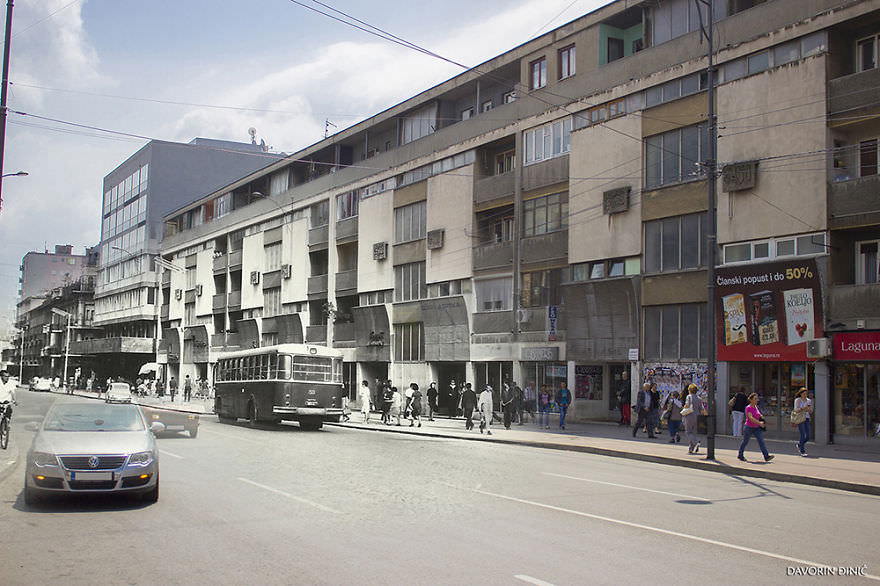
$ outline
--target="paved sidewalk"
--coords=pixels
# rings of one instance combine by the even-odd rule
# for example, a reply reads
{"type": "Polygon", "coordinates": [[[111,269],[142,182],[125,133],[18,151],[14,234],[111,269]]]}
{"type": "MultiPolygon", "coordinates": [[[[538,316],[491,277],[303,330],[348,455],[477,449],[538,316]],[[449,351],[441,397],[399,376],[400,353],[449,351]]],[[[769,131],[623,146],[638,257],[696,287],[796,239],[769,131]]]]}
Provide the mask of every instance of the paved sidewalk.
{"type": "Polygon", "coordinates": [[[715,461],[706,460],[706,436],[700,436],[702,445],[697,455],[688,455],[686,434],[681,433],[682,443],[670,444],[668,432],[651,440],[641,431],[636,439],[632,437],[632,428],[606,423],[567,423],[565,432],[558,428],[558,420],[549,430],[540,428],[533,423],[515,424],[508,431],[499,423],[492,424],[492,436],[481,435],[478,429],[465,431],[463,418],[436,418],[434,422],[423,419],[422,427],[409,427],[409,421],[403,421],[401,427],[383,425],[377,413],[372,414],[369,425],[363,425],[361,412],[353,412],[349,422],[335,425],[372,431],[414,434],[576,451],[701,469],[732,475],[755,477],[880,495],[880,441],[874,446],[858,447],[852,446],[807,444],[808,458],[799,456],[794,441],[765,440],[770,453],[775,455],[773,462],[765,463],[755,440],[751,441],[745,452],[746,462],[737,461],[740,440],[729,436],[715,436],[715,461]]]}

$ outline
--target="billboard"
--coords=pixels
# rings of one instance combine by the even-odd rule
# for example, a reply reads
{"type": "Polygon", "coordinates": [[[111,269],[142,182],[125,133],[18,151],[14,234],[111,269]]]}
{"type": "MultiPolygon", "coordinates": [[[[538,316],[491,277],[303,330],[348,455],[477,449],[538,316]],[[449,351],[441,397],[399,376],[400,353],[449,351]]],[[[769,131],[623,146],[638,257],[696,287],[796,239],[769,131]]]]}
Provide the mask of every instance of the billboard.
{"type": "Polygon", "coordinates": [[[723,267],[716,268],[715,287],[716,332],[717,359],[723,361],[806,361],[806,341],[824,336],[821,291],[817,267],[814,259],[800,259],[791,261],[723,267]]]}

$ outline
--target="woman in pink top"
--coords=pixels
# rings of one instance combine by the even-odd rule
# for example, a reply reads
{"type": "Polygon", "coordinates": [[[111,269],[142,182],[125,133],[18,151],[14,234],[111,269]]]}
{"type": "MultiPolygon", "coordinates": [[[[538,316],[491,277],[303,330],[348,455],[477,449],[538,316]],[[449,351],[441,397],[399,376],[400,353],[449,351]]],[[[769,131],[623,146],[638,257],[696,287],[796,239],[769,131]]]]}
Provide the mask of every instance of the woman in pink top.
{"type": "Polygon", "coordinates": [[[763,431],[765,424],[762,416],[757,406],[758,400],[758,393],[753,393],[748,396],[749,404],[745,410],[745,420],[743,439],[739,449],[738,459],[742,461],[746,461],[743,454],[744,450],[753,434],[756,437],[760,448],[763,454],[765,462],[772,460],[774,456],[769,454],[766,448],[763,438],[763,431]]]}

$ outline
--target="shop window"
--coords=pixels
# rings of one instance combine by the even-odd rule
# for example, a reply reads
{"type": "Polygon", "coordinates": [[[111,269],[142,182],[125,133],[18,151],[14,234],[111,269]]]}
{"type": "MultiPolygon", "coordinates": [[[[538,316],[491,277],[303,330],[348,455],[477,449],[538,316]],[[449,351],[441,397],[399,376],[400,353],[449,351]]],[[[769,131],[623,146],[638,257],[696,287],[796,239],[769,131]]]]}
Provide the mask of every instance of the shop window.
{"type": "Polygon", "coordinates": [[[602,400],[603,396],[603,365],[575,365],[575,376],[574,399],[597,400],[602,400]]]}

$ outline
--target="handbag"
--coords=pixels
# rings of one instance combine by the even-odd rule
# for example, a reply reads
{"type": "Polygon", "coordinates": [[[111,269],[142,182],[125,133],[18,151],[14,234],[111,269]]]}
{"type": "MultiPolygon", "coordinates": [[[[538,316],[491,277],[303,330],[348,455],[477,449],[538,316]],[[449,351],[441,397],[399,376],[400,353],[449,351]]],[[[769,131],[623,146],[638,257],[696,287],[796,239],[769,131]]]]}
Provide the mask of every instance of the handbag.
{"type": "Polygon", "coordinates": [[[792,426],[796,426],[802,423],[806,420],[806,411],[792,411],[791,416],[791,422],[792,426]]]}
{"type": "Polygon", "coordinates": [[[680,412],[683,417],[691,414],[695,411],[691,405],[686,405],[685,407],[681,409],[681,412],[680,412]]]}

